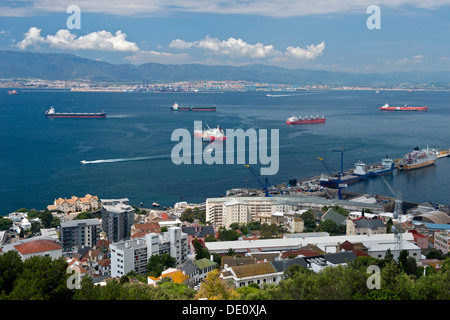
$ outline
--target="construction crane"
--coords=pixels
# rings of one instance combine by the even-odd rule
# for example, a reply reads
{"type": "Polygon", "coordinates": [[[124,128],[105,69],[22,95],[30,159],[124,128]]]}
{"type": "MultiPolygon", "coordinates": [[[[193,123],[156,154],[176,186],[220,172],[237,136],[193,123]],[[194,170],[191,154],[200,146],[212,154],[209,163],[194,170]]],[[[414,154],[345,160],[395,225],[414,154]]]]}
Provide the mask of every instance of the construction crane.
{"type": "Polygon", "coordinates": [[[324,159],[319,157],[315,157],[320,160],[325,168],[328,174],[331,176],[333,175],[331,171],[327,165],[324,159]]]}
{"type": "Polygon", "coordinates": [[[397,223],[393,226],[392,227],[392,232],[394,233],[395,239],[395,250],[399,256],[402,249],[402,238],[401,215],[403,210],[402,199],[402,198],[400,190],[396,192],[383,176],[381,176],[384,182],[395,198],[395,203],[393,215],[393,218],[397,220],[397,223]]]}
{"type": "MultiPolygon", "coordinates": [[[[342,199],[341,190],[343,186],[341,184],[341,176],[344,174],[343,169],[343,159],[344,149],[342,146],[341,149],[333,149],[332,152],[341,152],[341,166],[340,170],[338,174],[338,198],[341,199],[342,199]]],[[[323,158],[316,157],[318,158],[316,159],[320,159],[331,178],[332,174],[333,175],[332,173],[326,164],[323,158]]]]}
{"type": "Polygon", "coordinates": [[[251,165],[243,165],[248,168],[251,173],[255,178],[261,187],[265,192],[265,197],[269,197],[273,196],[269,194],[269,189],[271,185],[267,177],[265,178],[264,183],[261,180],[259,176],[250,166],[251,165]]]}

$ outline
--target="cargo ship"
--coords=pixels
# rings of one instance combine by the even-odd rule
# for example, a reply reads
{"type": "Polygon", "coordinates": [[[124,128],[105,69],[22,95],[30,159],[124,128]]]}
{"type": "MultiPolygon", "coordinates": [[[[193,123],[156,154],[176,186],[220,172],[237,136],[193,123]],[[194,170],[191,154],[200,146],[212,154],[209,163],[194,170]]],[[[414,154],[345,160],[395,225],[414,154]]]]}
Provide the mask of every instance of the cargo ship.
{"type": "Polygon", "coordinates": [[[187,106],[185,107],[181,107],[175,102],[171,108],[172,111],[216,111],[216,106],[193,106],[191,107],[187,106]]]}
{"type": "Polygon", "coordinates": [[[309,119],[306,115],[305,118],[302,118],[302,116],[298,117],[294,116],[289,117],[286,121],[286,124],[291,125],[301,124],[318,123],[324,123],[326,120],[324,116],[321,117],[321,119],[318,115],[314,117],[312,115],[309,119]]]}
{"type": "Polygon", "coordinates": [[[363,162],[359,161],[355,164],[355,168],[352,173],[345,173],[340,176],[337,174],[326,176],[322,174],[319,180],[320,185],[324,187],[335,188],[339,187],[339,184],[350,184],[362,180],[366,179],[369,175],[365,168],[366,165],[363,162]]]}
{"type": "Polygon", "coordinates": [[[434,165],[437,159],[436,153],[430,149],[422,149],[421,151],[419,147],[415,147],[412,152],[405,155],[398,163],[398,168],[401,170],[411,170],[428,166],[434,165]]]}
{"type": "Polygon", "coordinates": [[[45,116],[49,118],[106,118],[106,112],[96,113],[56,113],[54,107],[50,107],[45,113],[45,116]]]}
{"type": "Polygon", "coordinates": [[[194,132],[194,137],[203,139],[201,140],[204,141],[209,142],[218,141],[225,141],[226,139],[224,132],[218,124],[218,127],[216,128],[211,129],[207,124],[208,128],[208,129],[204,130],[200,130],[198,127],[194,132]]]}
{"type": "Polygon", "coordinates": [[[393,159],[386,156],[386,157],[382,159],[381,165],[371,166],[367,168],[366,169],[370,177],[371,176],[377,176],[392,173],[394,169],[395,165],[393,159]]]}
{"type": "Polygon", "coordinates": [[[387,103],[378,109],[380,109],[380,111],[426,111],[428,110],[428,106],[416,106],[418,107],[412,106],[407,106],[405,103],[405,106],[391,106],[387,103]]]}

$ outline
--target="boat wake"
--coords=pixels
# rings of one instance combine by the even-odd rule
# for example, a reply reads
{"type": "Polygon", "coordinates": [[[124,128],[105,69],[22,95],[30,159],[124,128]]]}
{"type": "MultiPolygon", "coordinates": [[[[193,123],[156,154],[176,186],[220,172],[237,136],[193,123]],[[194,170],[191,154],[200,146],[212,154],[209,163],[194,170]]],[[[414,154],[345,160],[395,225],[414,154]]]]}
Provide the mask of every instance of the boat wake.
{"type": "Polygon", "coordinates": [[[124,158],[110,159],[90,160],[91,161],[85,160],[84,160],[79,161],[83,164],[90,164],[109,163],[121,162],[138,161],[145,160],[158,159],[171,158],[167,156],[144,156],[140,157],[124,158]]]}

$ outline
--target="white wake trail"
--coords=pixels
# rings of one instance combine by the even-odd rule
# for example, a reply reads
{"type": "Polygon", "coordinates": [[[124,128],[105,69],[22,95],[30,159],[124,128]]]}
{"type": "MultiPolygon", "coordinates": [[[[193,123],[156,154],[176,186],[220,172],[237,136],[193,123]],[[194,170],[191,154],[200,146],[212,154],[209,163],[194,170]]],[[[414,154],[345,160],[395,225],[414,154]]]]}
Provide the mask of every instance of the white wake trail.
{"type": "Polygon", "coordinates": [[[108,163],[123,162],[134,161],[147,160],[154,159],[158,159],[169,158],[166,156],[145,156],[141,157],[124,158],[110,159],[105,159],[93,160],[87,161],[89,160],[85,160],[79,161],[84,164],[89,164],[108,163]]]}

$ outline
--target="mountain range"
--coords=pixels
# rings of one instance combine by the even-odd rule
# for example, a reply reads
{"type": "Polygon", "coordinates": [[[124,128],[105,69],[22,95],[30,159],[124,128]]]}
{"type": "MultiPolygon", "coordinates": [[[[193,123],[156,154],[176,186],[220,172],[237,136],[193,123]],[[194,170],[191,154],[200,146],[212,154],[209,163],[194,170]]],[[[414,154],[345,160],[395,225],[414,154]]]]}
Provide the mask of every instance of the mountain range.
{"type": "Polygon", "coordinates": [[[273,66],[258,64],[237,67],[231,66],[219,66],[196,64],[171,65],[156,63],[147,63],[139,65],[127,64],[113,64],[106,62],[83,58],[73,54],[43,53],[4,50],[0,52],[0,79],[24,79],[29,78],[49,80],[86,80],[104,82],[120,82],[139,83],[143,81],[158,82],[174,82],[179,81],[216,80],[243,81],[309,85],[325,85],[374,86],[393,86],[406,83],[414,85],[423,84],[449,87],[450,83],[450,72],[445,71],[425,72],[392,72],[383,74],[377,73],[355,73],[302,69],[289,69],[273,66]]]}

